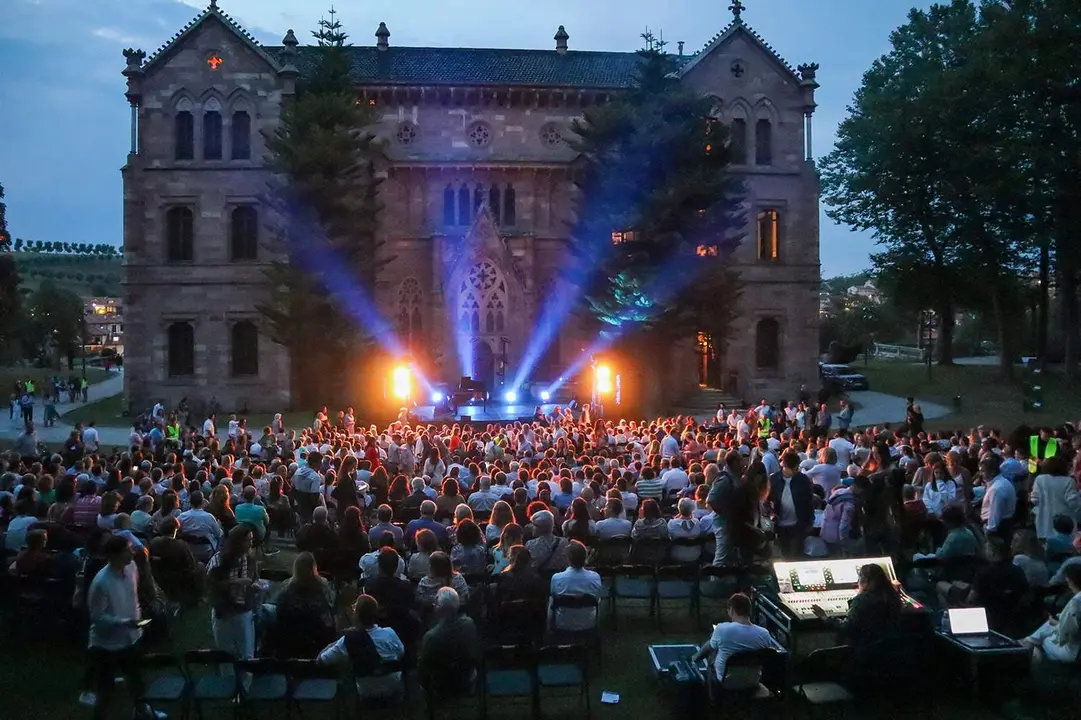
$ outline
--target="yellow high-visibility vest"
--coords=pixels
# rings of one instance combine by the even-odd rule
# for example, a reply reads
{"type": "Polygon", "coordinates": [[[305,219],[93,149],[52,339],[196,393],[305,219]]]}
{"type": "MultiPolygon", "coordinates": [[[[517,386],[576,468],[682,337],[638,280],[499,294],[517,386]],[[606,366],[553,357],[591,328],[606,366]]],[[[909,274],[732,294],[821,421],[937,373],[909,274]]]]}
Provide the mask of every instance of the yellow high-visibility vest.
{"type": "Polygon", "coordinates": [[[772,422],[770,418],[766,417],[763,417],[758,420],[758,436],[761,438],[768,438],[771,431],[772,422]]]}
{"type": "Polygon", "coordinates": [[[1044,457],[1040,459],[1038,450],[1039,440],[1039,435],[1034,435],[1030,437],[1030,449],[1028,465],[1028,469],[1031,474],[1036,474],[1038,471],[1038,464],[1040,460],[1056,457],[1058,442],[1056,438],[1049,438],[1044,449],[1044,457]]]}

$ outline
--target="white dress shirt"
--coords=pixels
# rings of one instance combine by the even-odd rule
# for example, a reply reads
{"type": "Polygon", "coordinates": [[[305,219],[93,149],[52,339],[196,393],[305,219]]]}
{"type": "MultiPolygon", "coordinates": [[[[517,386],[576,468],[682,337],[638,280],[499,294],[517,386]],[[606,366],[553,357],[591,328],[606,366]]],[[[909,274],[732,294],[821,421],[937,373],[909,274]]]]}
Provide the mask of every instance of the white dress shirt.
{"type": "MultiPolygon", "coordinates": [[[[598,573],[592,570],[569,567],[553,575],[550,584],[550,592],[551,596],[562,595],[589,595],[598,598],[601,588],[601,579],[598,573]]],[[[554,616],[554,628],[562,630],[586,630],[595,627],[597,620],[594,608],[559,608],[554,616]]]]}
{"type": "Polygon", "coordinates": [[[141,619],[137,590],[138,573],[134,562],[125,566],[122,573],[118,573],[108,565],[102,568],[92,580],[87,597],[87,604],[91,623],[88,646],[111,650],[119,650],[135,645],[142,633],[142,629],[127,626],[128,621],[141,619]]]}
{"type": "Polygon", "coordinates": [[[177,518],[180,524],[180,533],[209,539],[216,550],[223,533],[221,526],[217,519],[212,514],[200,508],[183,511],[177,518]]]}
{"type": "Polygon", "coordinates": [[[1012,519],[1016,510],[1016,490],[1012,482],[1001,475],[997,475],[987,489],[981,505],[981,519],[989,531],[996,531],[1002,521],[1012,519]]]}

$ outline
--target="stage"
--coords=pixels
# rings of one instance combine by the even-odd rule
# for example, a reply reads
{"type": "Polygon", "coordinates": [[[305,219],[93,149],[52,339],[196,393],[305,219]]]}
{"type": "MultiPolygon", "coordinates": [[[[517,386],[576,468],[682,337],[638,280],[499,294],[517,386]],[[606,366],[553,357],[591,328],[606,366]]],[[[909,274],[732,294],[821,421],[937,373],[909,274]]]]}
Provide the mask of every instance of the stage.
{"type": "MultiPolygon", "coordinates": [[[[447,408],[430,405],[415,406],[411,412],[422,422],[463,422],[463,416],[469,417],[471,423],[487,423],[521,421],[532,421],[537,405],[533,404],[497,402],[489,401],[486,406],[480,404],[459,406],[453,416],[447,408]]],[[[539,405],[545,414],[550,414],[557,405],[556,403],[546,403],[539,405]]]]}

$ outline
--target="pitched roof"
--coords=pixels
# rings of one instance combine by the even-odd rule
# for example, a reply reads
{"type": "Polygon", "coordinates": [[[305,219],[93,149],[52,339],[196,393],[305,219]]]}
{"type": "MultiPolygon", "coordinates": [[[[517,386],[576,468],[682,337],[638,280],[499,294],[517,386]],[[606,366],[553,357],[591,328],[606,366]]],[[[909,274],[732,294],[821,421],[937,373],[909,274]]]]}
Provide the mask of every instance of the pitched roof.
{"type": "Polygon", "coordinates": [[[717,47],[737,33],[742,32],[769,57],[774,60],[791,79],[798,83],[802,80],[794,69],[767,41],[738,16],[716,35],[710,41],[703,49],[694,55],[682,67],[681,74],[686,74],[702,59],[708,55],[717,47]]]}
{"type": "MultiPolygon", "coordinates": [[[[373,46],[349,46],[353,78],[361,85],[482,85],[562,87],[608,89],[628,88],[633,84],[639,59],[636,53],[622,52],[568,51],[562,54],[552,50],[416,47],[394,46],[381,50],[373,46]]],[[[297,56],[294,63],[303,75],[313,66],[320,48],[311,46],[297,47],[297,56]]],[[[267,46],[264,50],[280,64],[284,48],[267,46]]]]}
{"type": "Polygon", "coordinates": [[[195,17],[169,40],[160,47],[150,56],[141,68],[145,71],[168,55],[173,48],[177,46],[207,20],[212,18],[220,22],[255,53],[276,68],[275,62],[253,36],[241,26],[226,13],[217,7],[216,0],[212,0],[207,8],[195,17]]]}

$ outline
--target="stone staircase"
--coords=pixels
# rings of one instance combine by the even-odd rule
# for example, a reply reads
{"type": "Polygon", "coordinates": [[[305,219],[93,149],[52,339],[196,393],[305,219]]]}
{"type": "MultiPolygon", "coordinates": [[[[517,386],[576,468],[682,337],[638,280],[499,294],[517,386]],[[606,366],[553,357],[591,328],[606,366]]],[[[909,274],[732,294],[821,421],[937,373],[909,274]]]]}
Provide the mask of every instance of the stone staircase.
{"type": "Polygon", "coordinates": [[[720,404],[724,404],[729,409],[740,406],[740,399],[731,396],[718,389],[701,387],[696,391],[675,404],[670,413],[692,416],[699,420],[714,416],[720,404]]]}

